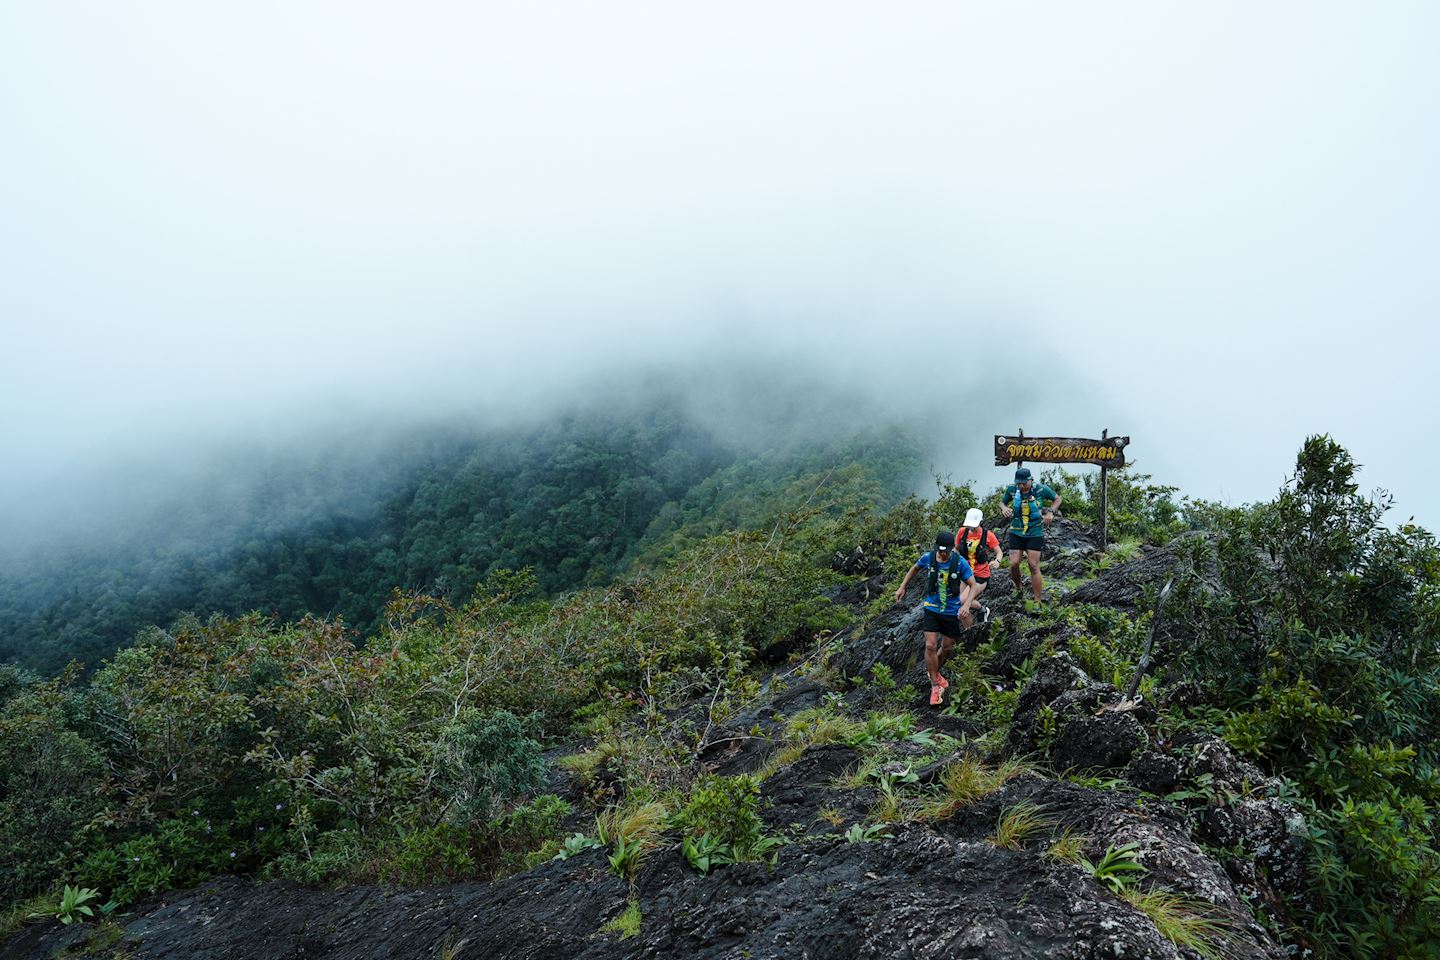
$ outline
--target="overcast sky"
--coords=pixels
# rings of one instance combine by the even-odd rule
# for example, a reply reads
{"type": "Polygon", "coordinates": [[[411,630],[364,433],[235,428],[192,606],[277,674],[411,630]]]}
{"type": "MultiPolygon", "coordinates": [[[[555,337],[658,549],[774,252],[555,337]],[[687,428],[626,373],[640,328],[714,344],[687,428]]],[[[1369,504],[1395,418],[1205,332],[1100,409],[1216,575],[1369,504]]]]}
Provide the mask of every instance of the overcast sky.
{"type": "Polygon", "coordinates": [[[1425,492],[1440,475],[1440,456],[1425,434],[1440,399],[1435,373],[1440,205],[1440,8],[1432,3],[743,3],[223,3],[11,0],[0,5],[0,494],[13,499],[62,475],[102,477],[113,452],[188,447],[330,417],[499,408],[505,395],[580,391],[596,371],[632,361],[691,361],[723,347],[783,358],[915,404],[957,370],[964,432],[940,465],[989,484],[1004,478],[987,461],[992,433],[1129,434],[1141,467],[1193,494],[1237,502],[1273,495],[1307,432],[1332,432],[1366,467],[1363,482],[1393,489],[1402,515],[1440,524],[1425,492]]]}

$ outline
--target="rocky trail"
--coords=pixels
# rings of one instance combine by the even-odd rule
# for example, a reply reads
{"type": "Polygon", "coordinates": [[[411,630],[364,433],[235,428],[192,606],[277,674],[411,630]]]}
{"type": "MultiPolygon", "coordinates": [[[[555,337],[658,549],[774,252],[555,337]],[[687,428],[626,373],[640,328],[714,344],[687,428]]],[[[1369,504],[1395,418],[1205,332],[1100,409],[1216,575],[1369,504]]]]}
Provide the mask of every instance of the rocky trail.
{"type": "MultiPolygon", "coordinates": [[[[138,905],[115,925],[33,924],[0,948],[5,960],[40,960],[58,956],[273,960],[403,958],[1001,958],[1050,957],[1071,960],[1244,960],[1290,956],[1275,934],[1304,888],[1303,820],[1279,795],[1279,785],[1212,736],[1163,732],[1152,696],[1133,712],[1101,712],[1120,698],[1114,676],[1091,676],[1073,619],[1026,610],[1001,573],[987,592],[994,618],[965,638],[976,675],[1013,708],[1004,730],[986,726],[982,711],[930,709],[920,649],[918,598],[869,617],[835,644],[824,672],[773,671],[755,702],[709,733],[697,760],[717,774],[763,773],[760,809],[767,830],[790,841],[765,860],[693,870],[670,834],[628,882],[611,870],[603,847],[496,881],[429,888],[363,887],[329,890],[227,877],[138,905]],[[911,727],[864,743],[798,741],[788,732],[796,715],[825,708],[855,723],[898,703],[919,718],[911,727]],[[1140,867],[1128,885],[1094,868],[1110,851],[1140,867]],[[946,809],[935,806],[958,781],[959,771],[990,779],[946,809]],[[605,929],[633,904],[641,919],[632,936],[605,929]]],[[[1047,549],[1046,578],[1060,596],[1056,610],[1108,610],[1139,617],[1174,562],[1170,551],[1149,547],[1096,573],[1098,552],[1090,530],[1061,519],[1047,549]]],[[[885,585],[862,550],[835,562],[852,580],[835,596],[860,612],[885,585]]],[[[577,778],[558,772],[556,787],[576,805],[575,830],[594,822],[577,778]]]]}

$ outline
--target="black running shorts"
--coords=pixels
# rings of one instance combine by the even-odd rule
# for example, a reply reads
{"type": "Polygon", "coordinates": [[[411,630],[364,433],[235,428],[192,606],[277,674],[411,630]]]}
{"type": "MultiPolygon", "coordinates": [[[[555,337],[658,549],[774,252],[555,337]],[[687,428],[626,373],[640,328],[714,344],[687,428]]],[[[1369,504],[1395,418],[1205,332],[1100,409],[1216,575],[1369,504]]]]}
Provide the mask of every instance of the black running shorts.
{"type": "Polygon", "coordinates": [[[937,633],[957,640],[961,634],[961,627],[958,616],[945,616],[928,609],[923,610],[922,630],[926,633],[937,633]]]}
{"type": "Polygon", "coordinates": [[[1024,551],[1043,551],[1045,540],[1043,534],[1038,536],[1022,536],[1011,531],[1008,535],[1007,549],[1013,551],[1017,550],[1024,551]]]}

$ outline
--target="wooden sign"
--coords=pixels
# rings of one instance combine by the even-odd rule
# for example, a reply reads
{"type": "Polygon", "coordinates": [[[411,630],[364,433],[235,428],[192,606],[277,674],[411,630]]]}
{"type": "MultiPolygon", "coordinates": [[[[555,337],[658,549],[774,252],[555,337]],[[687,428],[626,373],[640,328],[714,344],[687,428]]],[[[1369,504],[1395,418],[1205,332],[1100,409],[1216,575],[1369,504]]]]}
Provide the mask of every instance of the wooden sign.
{"type": "Polygon", "coordinates": [[[1130,437],[1109,437],[1102,439],[1012,436],[995,435],[995,465],[1002,466],[1015,462],[1086,463],[1108,468],[1119,468],[1125,465],[1124,451],[1129,442],[1130,437]]]}

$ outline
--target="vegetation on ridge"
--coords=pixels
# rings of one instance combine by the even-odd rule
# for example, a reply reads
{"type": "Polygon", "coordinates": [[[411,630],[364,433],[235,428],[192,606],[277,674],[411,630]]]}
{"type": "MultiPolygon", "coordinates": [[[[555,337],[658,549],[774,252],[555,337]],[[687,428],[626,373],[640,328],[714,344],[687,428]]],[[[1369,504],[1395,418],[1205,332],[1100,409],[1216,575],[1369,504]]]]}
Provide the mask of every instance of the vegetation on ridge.
{"type": "MultiPolygon", "coordinates": [[[[34,678],[13,667],[0,669],[0,877],[6,902],[74,885],[123,903],[225,872],[292,877],[310,882],[419,882],[500,875],[601,844],[611,869],[630,878],[656,850],[675,848],[699,871],[777,856],[788,839],[765,828],[759,782],[821,743],[857,748],[861,765],[830,789],[862,789],[874,800],[865,823],[826,810],[830,838],[883,843],[889,822],[944,823],[1010,781],[1041,780],[1003,746],[1025,682],[1062,634],[1074,663],[1105,681],[1130,673],[1150,616],[1075,603],[1032,608],[952,666],[951,711],[982,733],[963,744],[918,725],[907,687],[880,669],[865,678],[840,677],[830,664],[837,647],[854,640],[855,611],[827,598],[846,582],[829,561],[862,543],[894,573],[935,530],[981,499],[967,487],[944,487],[933,504],[911,499],[887,508],[854,496],[863,483],[820,494],[777,486],[768,522],[715,533],[702,513],[675,525],[650,574],[547,598],[533,572],[494,571],[467,597],[397,596],[361,645],[336,623],[308,617],[282,626],[257,615],[184,621],[147,633],[90,677],[34,678]],[[820,706],[746,735],[774,741],[773,764],[754,776],[714,777],[695,758],[707,736],[800,675],[829,689],[820,706]],[[1010,684],[985,674],[985,663],[1015,631],[1054,626],[1010,684]],[[567,800],[550,794],[548,747],[581,785],[567,800]],[[839,694],[862,681],[871,713],[848,710],[839,694]],[[933,784],[918,781],[915,764],[944,762],[933,784]]],[[[1420,957],[1440,936],[1440,871],[1435,818],[1440,799],[1434,752],[1440,717],[1440,550],[1425,530],[1379,526],[1383,506],[1358,495],[1351,458],[1327,438],[1310,439],[1301,451],[1294,480],[1271,502],[1235,510],[1173,501],[1172,491],[1112,475],[1111,501],[1128,504],[1127,536],[1171,545],[1180,574],[1169,612],[1183,641],[1165,641],[1146,691],[1161,713],[1152,735],[1211,732],[1256,760],[1278,782],[1250,786],[1305,813],[1311,854],[1305,892],[1286,904],[1279,934],[1323,957],[1420,957]],[[1175,536],[1203,524],[1210,536],[1175,536]]],[[[1069,871],[1086,862],[1173,938],[1205,953],[1236,931],[1170,890],[1124,882],[1122,848],[1097,850],[1035,805],[1008,804],[993,825],[997,841],[1069,871]]],[[[1057,471],[1072,516],[1090,509],[1083,482],[1057,471]]],[[[1229,804],[1199,783],[1171,803],[1229,804]]],[[[643,931],[638,900],[613,927],[626,937],[643,931]]],[[[1067,778],[1093,791],[1121,784],[1071,773],[1067,778]]]]}

